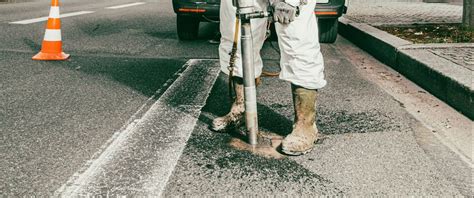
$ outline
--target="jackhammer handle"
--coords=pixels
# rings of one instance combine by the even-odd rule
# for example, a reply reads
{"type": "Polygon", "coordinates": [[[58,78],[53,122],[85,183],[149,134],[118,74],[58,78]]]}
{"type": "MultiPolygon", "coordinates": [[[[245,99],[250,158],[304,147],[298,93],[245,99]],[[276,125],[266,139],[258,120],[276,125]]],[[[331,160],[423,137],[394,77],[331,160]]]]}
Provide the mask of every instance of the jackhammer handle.
{"type": "Polygon", "coordinates": [[[259,11],[257,12],[245,14],[240,15],[240,18],[243,19],[249,19],[260,18],[264,18],[271,17],[272,16],[272,12],[270,11],[259,11]]]}
{"type": "Polygon", "coordinates": [[[248,14],[248,17],[251,18],[261,18],[270,17],[271,13],[267,11],[261,11],[257,12],[248,14]]]}

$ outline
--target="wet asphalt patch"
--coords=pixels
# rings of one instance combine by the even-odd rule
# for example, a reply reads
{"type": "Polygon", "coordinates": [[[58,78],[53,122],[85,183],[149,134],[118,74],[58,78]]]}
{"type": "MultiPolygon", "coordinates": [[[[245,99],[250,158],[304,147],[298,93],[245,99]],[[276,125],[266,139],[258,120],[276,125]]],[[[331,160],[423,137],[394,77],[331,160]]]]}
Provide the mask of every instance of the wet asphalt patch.
{"type": "Polygon", "coordinates": [[[318,112],[318,119],[317,117],[318,128],[322,134],[328,134],[359,133],[379,132],[384,131],[400,131],[402,127],[392,117],[374,109],[369,111],[361,112],[335,111],[331,111],[327,109],[320,108],[318,112]]]}
{"type": "MultiPolygon", "coordinates": [[[[212,138],[204,136],[198,136],[191,141],[192,145],[203,145],[192,148],[203,151],[215,151],[217,152],[212,152],[206,157],[211,157],[214,161],[213,163],[203,164],[203,168],[213,171],[219,170],[223,172],[233,172],[234,173],[232,177],[238,179],[244,179],[249,176],[259,180],[298,182],[309,182],[326,183],[331,181],[326,180],[320,176],[304,168],[295,162],[287,159],[277,160],[265,158],[266,157],[257,156],[249,152],[244,152],[236,150],[226,144],[230,140],[228,135],[220,135],[212,138]]],[[[220,174],[224,177],[225,173],[220,174]]]]}
{"type": "Polygon", "coordinates": [[[230,134],[214,133],[209,131],[207,127],[208,123],[199,121],[198,125],[188,143],[171,179],[168,185],[166,195],[208,195],[219,194],[222,190],[226,191],[225,195],[249,195],[261,193],[284,194],[289,193],[304,194],[308,192],[331,195],[342,195],[342,192],[333,185],[332,182],[312,172],[290,159],[274,159],[256,155],[247,151],[238,150],[229,145],[234,137],[230,134]],[[181,175],[186,173],[191,175],[181,175]],[[187,170],[182,172],[179,170],[187,170]]]}
{"type": "MultiPolygon", "coordinates": [[[[259,193],[285,195],[300,195],[309,194],[332,195],[343,195],[341,191],[328,180],[315,173],[310,171],[289,158],[275,159],[257,155],[247,151],[236,149],[229,144],[237,136],[233,134],[212,132],[209,128],[212,119],[218,115],[224,115],[231,104],[225,97],[226,90],[221,88],[226,85],[221,76],[217,81],[199,119],[198,123],[168,184],[165,196],[186,195],[213,195],[217,194],[236,195],[258,195],[259,193]]],[[[291,126],[291,121],[286,121],[284,125],[291,126]]],[[[270,111],[271,115],[278,115],[278,113],[270,111]]],[[[262,122],[262,126],[267,125],[262,122]]]]}
{"type": "MultiPolygon", "coordinates": [[[[235,138],[246,139],[234,134],[212,132],[209,128],[213,118],[226,114],[231,105],[227,95],[227,83],[225,77],[220,76],[216,82],[202,114],[167,187],[165,196],[184,195],[213,195],[217,194],[234,195],[254,195],[259,193],[297,196],[302,195],[344,195],[343,191],[330,180],[322,176],[327,174],[306,168],[295,159],[302,158],[286,157],[280,160],[257,155],[244,149],[237,149],[230,144],[235,138]]],[[[317,142],[323,147],[327,144],[325,139],[340,134],[376,133],[386,131],[406,131],[406,127],[401,126],[396,113],[382,109],[372,108],[381,100],[385,101],[390,97],[383,96],[375,101],[366,100],[367,94],[363,93],[351,94],[354,90],[346,89],[345,93],[353,96],[351,102],[337,95],[341,93],[323,90],[318,105],[318,118],[317,123],[323,139],[317,142]],[[363,101],[370,104],[363,108],[352,108],[353,101],[363,101]],[[330,98],[341,98],[342,101],[335,101],[330,98]]],[[[268,131],[284,137],[291,132],[293,123],[293,108],[291,100],[291,95],[288,83],[275,78],[263,78],[263,83],[258,89],[258,101],[259,127],[261,131],[268,131]],[[280,90],[276,95],[274,89],[287,89],[286,93],[280,90]]],[[[301,157],[313,163],[319,163],[319,159],[311,155],[301,157]]]]}

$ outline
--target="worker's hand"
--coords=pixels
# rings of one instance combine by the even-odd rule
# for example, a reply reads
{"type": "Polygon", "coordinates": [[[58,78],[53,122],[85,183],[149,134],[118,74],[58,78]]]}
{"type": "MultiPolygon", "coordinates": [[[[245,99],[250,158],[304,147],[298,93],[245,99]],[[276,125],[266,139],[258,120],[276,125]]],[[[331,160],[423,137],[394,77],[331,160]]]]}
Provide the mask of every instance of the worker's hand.
{"type": "Polygon", "coordinates": [[[274,21],[283,24],[288,24],[294,20],[296,16],[297,11],[297,7],[295,7],[285,2],[281,1],[282,2],[276,2],[272,5],[274,10],[273,17],[274,21]]]}

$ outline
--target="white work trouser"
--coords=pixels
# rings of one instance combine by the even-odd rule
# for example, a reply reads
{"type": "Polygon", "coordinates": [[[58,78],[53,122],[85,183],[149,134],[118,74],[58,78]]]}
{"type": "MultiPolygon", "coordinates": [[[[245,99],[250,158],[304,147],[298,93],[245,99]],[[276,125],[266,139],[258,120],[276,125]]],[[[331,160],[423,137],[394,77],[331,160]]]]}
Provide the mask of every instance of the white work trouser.
{"type": "MultiPolygon", "coordinates": [[[[308,0],[308,4],[300,6],[300,14],[292,23],[284,25],[277,22],[275,26],[277,34],[281,56],[280,64],[281,68],[280,78],[308,89],[318,89],[323,87],[327,84],[324,78],[324,63],[320,48],[318,34],[318,27],[314,10],[316,4],[316,0],[308,0]]],[[[224,73],[229,74],[228,68],[234,36],[235,26],[236,9],[232,4],[232,0],[221,0],[220,13],[220,31],[222,36],[219,48],[219,54],[221,69],[224,73]]],[[[263,66],[262,59],[260,55],[260,51],[263,45],[266,33],[267,19],[251,19],[253,41],[255,74],[257,77],[261,75],[263,66]]],[[[238,47],[235,64],[234,76],[242,77],[243,72],[242,67],[240,43],[240,30],[239,33],[238,47]]],[[[255,9],[267,10],[268,0],[256,0],[257,4],[255,9]]]]}

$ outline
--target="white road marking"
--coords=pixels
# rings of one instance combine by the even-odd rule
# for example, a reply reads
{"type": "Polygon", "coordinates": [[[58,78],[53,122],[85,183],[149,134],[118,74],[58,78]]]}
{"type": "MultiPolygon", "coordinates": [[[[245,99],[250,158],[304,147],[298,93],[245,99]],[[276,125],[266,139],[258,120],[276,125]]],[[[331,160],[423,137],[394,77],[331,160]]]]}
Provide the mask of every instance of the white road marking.
{"type": "MultiPolygon", "coordinates": [[[[218,66],[212,67],[207,67],[210,65],[201,63],[203,60],[191,59],[185,65],[186,68],[179,76],[150,108],[142,115],[141,113],[147,105],[143,105],[129,120],[125,125],[112,136],[90,160],[63,185],[55,191],[54,195],[58,197],[74,197],[88,195],[86,196],[94,195],[95,186],[94,182],[105,176],[108,169],[121,160],[120,156],[126,156],[130,151],[134,137],[143,133],[143,131],[150,131],[161,134],[169,138],[173,137],[173,141],[163,140],[164,147],[154,155],[154,160],[159,162],[153,169],[151,174],[139,180],[143,181],[142,189],[132,189],[146,196],[159,197],[161,196],[170,177],[174,169],[195,126],[202,108],[205,104],[207,98],[220,70],[218,66]],[[201,71],[204,66],[209,73],[202,85],[203,91],[198,93],[192,101],[187,101],[182,104],[176,104],[170,105],[168,100],[173,97],[179,92],[185,91],[190,82],[189,76],[194,74],[193,71],[201,71]],[[175,130],[169,130],[164,126],[156,126],[155,120],[165,120],[164,125],[169,124],[175,130]],[[183,107],[187,107],[189,111],[183,111],[183,107]],[[169,120],[163,118],[162,116],[166,117],[171,116],[169,120]]],[[[156,99],[153,95],[149,100],[156,99]]]]}
{"type": "Polygon", "coordinates": [[[134,6],[136,6],[141,5],[146,3],[144,2],[135,2],[137,3],[132,3],[128,4],[120,5],[110,7],[106,7],[106,9],[118,9],[134,6]]]}
{"type": "MultiPolygon", "coordinates": [[[[49,17],[39,17],[41,18],[37,18],[24,20],[12,22],[8,23],[10,24],[20,24],[22,25],[35,23],[45,21],[47,21],[49,17]]],[[[78,11],[80,12],[75,12],[63,14],[60,15],[60,18],[63,18],[75,16],[89,14],[94,13],[94,11],[78,11]]]]}
{"type": "MultiPolygon", "coordinates": [[[[141,118],[139,117],[140,115],[144,116],[143,111],[150,111],[144,108],[152,101],[155,99],[164,91],[160,88],[150,97],[146,101],[127,121],[119,130],[114,133],[110,139],[105,142],[97,152],[93,154],[92,159],[87,162],[84,167],[80,169],[69,178],[68,181],[55,191],[54,196],[60,197],[64,197],[64,194],[73,195],[79,190],[77,185],[73,190],[67,189],[69,185],[77,183],[81,184],[87,182],[84,182],[85,178],[90,179],[93,171],[97,171],[98,166],[105,163],[107,157],[103,156],[110,156],[110,153],[117,149],[117,145],[119,145],[126,140],[137,123],[141,118]]],[[[170,78],[170,80],[166,81],[163,87],[167,87],[172,82],[170,78]]],[[[180,70],[173,75],[177,75],[182,70],[180,70]]],[[[159,101],[157,101],[153,104],[155,104],[159,101]]]]}

